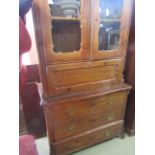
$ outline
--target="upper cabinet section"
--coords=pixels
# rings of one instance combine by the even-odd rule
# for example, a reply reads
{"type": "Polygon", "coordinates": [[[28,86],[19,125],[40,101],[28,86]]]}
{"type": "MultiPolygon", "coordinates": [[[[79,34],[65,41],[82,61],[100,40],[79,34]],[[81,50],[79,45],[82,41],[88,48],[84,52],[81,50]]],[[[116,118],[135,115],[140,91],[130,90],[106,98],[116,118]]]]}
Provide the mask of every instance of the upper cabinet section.
{"type": "Polygon", "coordinates": [[[92,5],[94,8],[94,10],[92,10],[92,38],[95,38],[91,41],[92,47],[92,57],[95,59],[101,59],[115,57],[119,56],[123,56],[123,52],[125,53],[127,42],[129,26],[130,17],[131,5],[131,0],[92,0],[92,5]]]}
{"type": "Polygon", "coordinates": [[[73,61],[84,60],[88,59],[90,52],[90,32],[91,34],[90,26],[91,28],[90,20],[91,16],[90,15],[90,0],[34,0],[35,7],[38,7],[34,10],[39,10],[39,15],[38,13],[37,17],[39,16],[37,31],[40,36],[40,43],[42,44],[41,55],[45,61],[46,64],[52,63],[63,62],[73,61]]]}
{"type": "Polygon", "coordinates": [[[125,56],[128,37],[131,10],[132,6],[131,4],[132,0],[33,0],[34,5],[34,9],[35,25],[37,37],[37,45],[40,59],[45,64],[64,62],[78,61],[83,60],[95,60],[111,58],[125,56]]]}

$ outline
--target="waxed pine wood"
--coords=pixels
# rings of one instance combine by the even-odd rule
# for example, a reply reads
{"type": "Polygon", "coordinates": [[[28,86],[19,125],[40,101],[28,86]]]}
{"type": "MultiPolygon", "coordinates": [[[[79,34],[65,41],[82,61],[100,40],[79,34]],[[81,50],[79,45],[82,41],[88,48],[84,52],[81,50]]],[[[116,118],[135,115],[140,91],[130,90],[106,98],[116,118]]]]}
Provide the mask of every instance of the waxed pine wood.
{"type": "Polygon", "coordinates": [[[99,15],[99,0],[81,0],[80,14],[80,18],[53,17],[51,14],[51,8],[49,8],[47,0],[33,0],[33,13],[37,46],[39,59],[41,81],[43,86],[38,88],[42,91],[41,96],[41,105],[43,106],[46,123],[46,128],[49,141],[50,151],[50,155],[66,155],[79,150],[104,141],[111,138],[121,135],[123,138],[124,128],[124,117],[127,97],[131,88],[132,87],[124,83],[124,79],[123,75],[126,52],[132,7],[132,0],[124,0],[122,15],[120,21],[121,25],[120,38],[120,42],[118,50],[105,51],[98,51],[98,37],[100,20],[99,15]],[[70,23],[69,27],[73,27],[71,29],[75,34],[70,35],[71,38],[65,38],[70,41],[60,47],[58,42],[62,40],[60,33],[56,37],[53,35],[57,35],[54,30],[56,28],[61,28],[61,32],[69,33],[69,30],[63,30],[63,26],[58,25],[53,27],[52,22],[57,23],[61,23],[65,22],[70,23]],[[75,25],[75,21],[80,23],[80,30],[77,29],[75,25]],[[82,37],[75,42],[74,35],[82,37]],[[71,52],[73,48],[78,49],[79,40],[80,42],[80,49],[71,52]],[[63,50],[67,52],[57,52],[63,50]],[[57,47],[54,46],[55,43],[57,47]],[[56,51],[53,50],[57,48],[56,51]]]}

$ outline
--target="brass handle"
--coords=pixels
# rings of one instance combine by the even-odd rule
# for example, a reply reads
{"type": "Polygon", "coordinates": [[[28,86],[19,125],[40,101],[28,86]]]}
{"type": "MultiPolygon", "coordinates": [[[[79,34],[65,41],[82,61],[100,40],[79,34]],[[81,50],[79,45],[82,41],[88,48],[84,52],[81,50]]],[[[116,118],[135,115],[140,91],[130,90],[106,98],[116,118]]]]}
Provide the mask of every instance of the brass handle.
{"type": "Polygon", "coordinates": [[[106,131],[108,132],[105,132],[105,134],[107,137],[110,136],[110,132],[106,131]]]}
{"type": "Polygon", "coordinates": [[[114,105],[114,102],[112,101],[108,101],[109,106],[110,105],[114,105]]]}
{"type": "Polygon", "coordinates": [[[96,119],[92,118],[94,119],[89,120],[92,122],[96,121],[96,119]]]}
{"type": "Polygon", "coordinates": [[[90,137],[89,140],[91,141],[95,139],[95,137],[90,137]]]}
{"type": "Polygon", "coordinates": [[[93,118],[89,121],[93,122],[97,120],[98,118],[99,117],[95,117],[93,118]]]}
{"type": "Polygon", "coordinates": [[[75,126],[71,125],[73,126],[69,126],[68,129],[70,132],[74,131],[75,130],[75,126]]]}
{"type": "Polygon", "coordinates": [[[75,114],[73,108],[71,108],[71,107],[67,109],[66,114],[68,114],[70,116],[74,116],[75,114]]]}
{"type": "Polygon", "coordinates": [[[112,121],[114,119],[114,115],[108,115],[107,118],[107,120],[112,121]]]}

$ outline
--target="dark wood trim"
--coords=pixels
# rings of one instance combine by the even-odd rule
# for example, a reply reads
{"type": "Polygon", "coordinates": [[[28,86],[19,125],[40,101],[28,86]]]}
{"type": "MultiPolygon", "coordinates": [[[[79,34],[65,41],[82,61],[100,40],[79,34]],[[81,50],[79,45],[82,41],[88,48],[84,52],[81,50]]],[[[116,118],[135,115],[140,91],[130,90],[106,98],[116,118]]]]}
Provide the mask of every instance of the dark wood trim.
{"type": "Polygon", "coordinates": [[[129,39],[128,46],[126,61],[125,72],[125,76],[124,76],[126,83],[130,84],[132,87],[132,88],[128,97],[126,110],[125,123],[125,128],[126,132],[130,135],[134,135],[135,131],[135,1],[133,0],[133,7],[131,23],[129,39]]]}
{"type": "Polygon", "coordinates": [[[27,132],[31,134],[32,134],[37,137],[41,137],[45,135],[46,131],[45,127],[45,123],[43,111],[42,107],[40,105],[40,98],[36,83],[36,82],[40,82],[40,78],[39,74],[38,65],[30,65],[26,66],[27,71],[26,74],[23,90],[22,89],[21,96],[22,103],[25,119],[25,120],[27,128],[27,132]]]}

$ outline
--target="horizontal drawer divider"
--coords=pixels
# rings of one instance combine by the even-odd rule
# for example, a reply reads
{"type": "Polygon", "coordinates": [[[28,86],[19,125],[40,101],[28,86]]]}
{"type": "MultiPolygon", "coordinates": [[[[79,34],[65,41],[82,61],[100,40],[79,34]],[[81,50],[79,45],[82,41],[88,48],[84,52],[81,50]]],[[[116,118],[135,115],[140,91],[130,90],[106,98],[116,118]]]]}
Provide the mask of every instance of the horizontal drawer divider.
{"type": "Polygon", "coordinates": [[[45,101],[43,106],[50,104],[57,104],[68,101],[69,100],[70,102],[75,101],[82,100],[87,98],[87,99],[91,98],[105,95],[113,93],[125,91],[129,91],[131,88],[131,86],[127,84],[121,83],[122,84],[118,84],[111,86],[105,86],[104,88],[100,88],[94,91],[90,91],[83,93],[83,92],[77,95],[78,94],[74,95],[68,95],[53,97],[45,98],[44,97],[45,101]],[[49,101],[51,102],[48,102],[49,101]]]}

